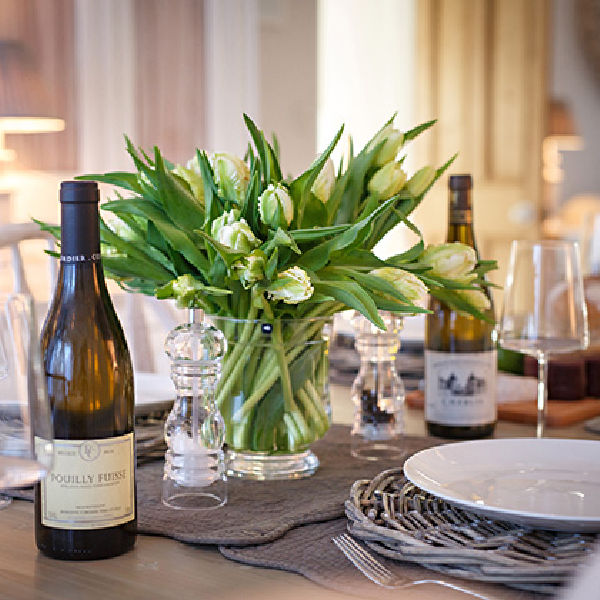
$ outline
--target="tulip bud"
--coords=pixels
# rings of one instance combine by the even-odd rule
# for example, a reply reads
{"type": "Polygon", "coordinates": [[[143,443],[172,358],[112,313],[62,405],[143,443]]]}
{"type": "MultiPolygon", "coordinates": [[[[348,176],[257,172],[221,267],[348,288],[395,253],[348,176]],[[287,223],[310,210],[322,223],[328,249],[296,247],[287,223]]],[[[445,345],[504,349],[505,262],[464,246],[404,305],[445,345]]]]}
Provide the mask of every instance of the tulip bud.
{"type": "Polygon", "coordinates": [[[280,300],[288,304],[296,304],[310,298],[314,292],[314,288],[307,273],[297,265],[278,274],[277,280],[266,289],[269,299],[280,300]]]}
{"type": "Polygon", "coordinates": [[[408,182],[407,185],[408,190],[413,197],[417,198],[425,192],[431,184],[435,177],[436,173],[435,169],[430,166],[426,166],[415,173],[408,182]]]}
{"type": "Polygon", "coordinates": [[[235,201],[238,205],[242,204],[245,198],[250,178],[250,173],[248,167],[244,161],[233,155],[226,153],[215,153],[211,158],[211,162],[214,174],[214,179],[220,194],[229,199],[235,201]]]}
{"type": "Polygon", "coordinates": [[[404,142],[404,134],[395,128],[391,124],[387,124],[373,139],[368,146],[368,150],[373,150],[379,143],[384,142],[375,158],[374,165],[381,166],[395,159],[404,142]]]}
{"type": "Polygon", "coordinates": [[[466,301],[472,306],[476,309],[480,311],[484,311],[489,309],[491,305],[489,300],[485,293],[481,290],[456,290],[457,294],[466,301]]]}
{"type": "Polygon", "coordinates": [[[253,284],[263,279],[266,262],[266,256],[261,250],[257,249],[235,264],[235,268],[240,270],[240,280],[244,288],[248,288],[253,284]]]}
{"type": "Polygon", "coordinates": [[[474,248],[458,242],[441,244],[436,246],[429,246],[420,257],[420,262],[432,268],[428,274],[448,279],[458,280],[464,283],[466,283],[473,279],[471,272],[475,267],[477,260],[474,248]]]}
{"type": "Polygon", "coordinates": [[[383,200],[386,200],[397,194],[403,187],[406,181],[406,174],[402,169],[400,163],[392,162],[388,162],[375,173],[369,182],[368,187],[369,192],[378,196],[383,200]]]}
{"type": "Polygon", "coordinates": [[[328,159],[322,169],[319,173],[311,189],[312,193],[324,204],[326,204],[330,196],[335,184],[335,168],[332,160],[328,159]]]}
{"type": "Polygon", "coordinates": [[[190,274],[180,276],[171,282],[173,294],[172,295],[176,300],[178,306],[184,308],[194,306],[195,304],[196,295],[202,293],[202,288],[190,274]]]}
{"type": "Polygon", "coordinates": [[[378,277],[386,281],[391,284],[414,305],[422,307],[426,307],[426,299],[428,291],[426,286],[420,279],[410,272],[401,269],[390,267],[382,267],[370,271],[370,274],[378,277]]]}
{"type": "Polygon", "coordinates": [[[218,219],[213,222],[213,228],[211,228],[211,234],[214,228],[213,235],[218,242],[234,250],[248,254],[255,248],[260,245],[260,242],[255,236],[248,224],[243,218],[238,221],[229,222],[232,213],[238,212],[232,210],[223,224],[219,227],[215,227],[215,224],[218,219]]]}
{"type": "Polygon", "coordinates": [[[219,230],[226,225],[231,225],[236,222],[240,219],[240,211],[236,209],[233,209],[221,215],[214,220],[211,225],[211,234],[213,238],[217,239],[219,230]]]}
{"type": "Polygon", "coordinates": [[[195,198],[203,205],[204,203],[204,186],[200,168],[197,157],[195,156],[191,159],[190,159],[185,167],[178,165],[172,171],[187,182],[195,198]]]}
{"type": "Polygon", "coordinates": [[[281,228],[286,229],[290,224],[294,215],[294,209],[292,200],[286,188],[280,184],[270,184],[267,189],[263,192],[259,198],[259,212],[261,221],[265,224],[274,229],[281,228]]]}

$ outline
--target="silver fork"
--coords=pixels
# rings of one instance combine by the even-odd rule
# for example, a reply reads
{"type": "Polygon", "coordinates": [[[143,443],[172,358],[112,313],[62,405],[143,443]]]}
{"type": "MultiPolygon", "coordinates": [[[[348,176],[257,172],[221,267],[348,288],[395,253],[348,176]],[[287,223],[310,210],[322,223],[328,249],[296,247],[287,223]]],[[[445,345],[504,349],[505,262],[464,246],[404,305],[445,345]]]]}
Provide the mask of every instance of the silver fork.
{"type": "Polygon", "coordinates": [[[332,538],[333,543],[341,550],[348,560],[354,564],[368,579],[381,586],[390,589],[400,589],[427,584],[434,584],[449,588],[475,598],[482,600],[491,600],[490,598],[445,581],[432,579],[412,580],[395,575],[360,545],[351,537],[347,534],[342,534],[332,538]]]}

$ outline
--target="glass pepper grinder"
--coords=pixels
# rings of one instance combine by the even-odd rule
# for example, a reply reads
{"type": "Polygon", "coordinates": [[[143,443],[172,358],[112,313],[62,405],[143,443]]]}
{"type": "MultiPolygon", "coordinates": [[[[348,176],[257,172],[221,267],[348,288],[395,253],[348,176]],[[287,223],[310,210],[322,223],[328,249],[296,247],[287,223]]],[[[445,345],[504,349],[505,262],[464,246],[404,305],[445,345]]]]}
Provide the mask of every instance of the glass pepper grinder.
{"type": "Polygon", "coordinates": [[[406,454],[402,442],[402,435],[404,431],[404,407],[405,393],[404,386],[395,366],[396,356],[400,348],[400,332],[403,326],[403,318],[391,312],[379,312],[386,326],[386,332],[380,329],[357,312],[352,321],[355,332],[355,347],[361,356],[360,369],[352,387],[352,399],[355,405],[355,414],[352,432],[351,454],[356,457],[369,460],[390,459],[400,459],[406,454]]]}
{"type": "Polygon", "coordinates": [[[221,370],[221,361],[226,349],[226,341],[222,333],[210,324],[193,322],[178,326],[168,334],[164,350],[171,360],[171,377],[177,392],[177,397],[165,424],[165,436],[167,447],[163,479],[162,500],[165,505],[178,509],[208,509],[223,506],[227,500],[227,484],[225,455],[223,449],[225,437],[225,425],[215,401],[215,391],[221,370]]]}

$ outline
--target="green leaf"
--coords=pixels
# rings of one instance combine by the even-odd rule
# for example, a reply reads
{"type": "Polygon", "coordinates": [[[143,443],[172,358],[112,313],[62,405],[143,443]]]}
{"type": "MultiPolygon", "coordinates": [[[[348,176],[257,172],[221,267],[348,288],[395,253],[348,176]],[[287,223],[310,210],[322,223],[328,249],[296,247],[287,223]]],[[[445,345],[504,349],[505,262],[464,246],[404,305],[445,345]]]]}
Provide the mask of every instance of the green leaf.
{"type": "Polygon", "coordinates": [[[332,266],[345,266],[356,269],[361,267],[366,268],[373,269],[381,267],[388,266],[387,261],[383,261],[377,257],[370,251],[355,248],[347,252],[342,252],[338,255],[332,257],[329,264],[332,266]]]}
{"type": "Polygon", "coordinates": [[[407,314],[426,314],[432,312],[427,309],[416,306],[408,305],[385,296],[380,293],[373,291],[369,291],[370,294],[377,306],[379,310],[389,311],[407,314]]]}
{"type": "Polygon", "coordinates": [[[415,138],[423,132],[432,127],[437,121],[437,119],[431,120],[423,123],[404,133],[404,141],[405,143],[415,138]]]}
{"type": "Polygon", "coordinates": [[[278,228],[270,240],[263,244],[261,248],[268,256],[275,247],[287,247],[292,249],[297,254],[302,254],[295,241],[287,232],[280,228],[278,228]]]}
{"type": "Polygon", "coordinates": [[[117,171],[103,174],[89,174],[77,176],[74,178],[77,180],[90,180],[117,186],[140,194],[142,190],[139,184],[137,173],[123,172],[115,172],[117,171]]]}
{"type": "Polygon", "coordinates": [[[193,240],[183,231],[171,222],[165,212],[152,202],[138,198],[131,200],[116,200],[104,204],[103,209],[111,211],[118,215],[122,211],[126,213],[140,215],[152,221],[157,230],[162,237],[174,250],[178,251],[203,274],[209,273],[210,265],[208,260],[198,247],[197,243],[193,240]]]}
{"type": "Polygon", "coordinates": [[[487,322],[493,324],[496,322],[488,315],[479,311],[476,309],[454,291],[440,288],[430,288],[430,294],[441,301],[446,304],[451,308],[471,315],[479,319],[487,322]]]}
{"type": "Polygon", "coordinates": [[[201,230],[194,231],[205,240],[209,244],[213,247],[225,263],[228,268],[235,262],[247,254],[241,251],[237,251],[219,242],[201,230]]]}
{"type": "Polygon", "coordinates": [[[184,230],[191,230],[202,227],[204,223],[204,210],[191,193],[189,189],[185,187],[166,169],[161,155],[159,149],[155,146],[155,166],[159,185],[160,197],[166,213],[174,223],[184,230]]]}
{"type": "Polygon", "coordinates": [[[306,228],[313,226],[317,226],[320,224],[326,223],[328,216],[326,207],[311,191],[307,196],[302,219],[302,226],[306,228]]]}
{"type": "MultiPolygon", "coordinates": [[[[364,289],[377,291],[388,295],[399,301],[409,305],[412,304],[405,295],[400,292],[393,284],[381,278],[371,274],[358,272],[350,268],[343,268],[337,267],[335,271],[354,280],[361,285],[364,289]]],[[[322,271],[318,274],[321,275],[322,271]]]]}
{"type": "Polygon", "coordinates": [[[268,260],[265,269],[265,276],[268,280],[272,280],[277,270],[278,262],[278,248],[276,247],[268,260]]]}
{"type": "Polygon", "coordinates": [[[296,242],[300,243],[309,242],[324,237],[328,237],[347,230],[352,225],[348,224],[343,224],[341,225],[337,225],[321,227],[314,227],[306,229],[289,230],[288,233],[296,242]]]}
{"type": "Polygon", "coordinates": [[[119,253],[124,254],[128,257],[146,264],[147,277],[159,281],[169,280],[175,273],[172,269],[168,269],[152,258],[150,256],[145,245],[136,246],[135,244],[125,240],[113,232],[106,224],[102,218],[100,218],[100,227],[101,237],[104,242],[107,242],[117,249],[119,253]]]}
{"type": "Polygon", "coordinates": [[[224,212],[224,205],[218,194],[217,187],[214,180],[214,175],[207,155],[204,151],[197,150],[196,152],[203,182],[205,213],[203,225],[204,226],[211,222],[224,212]]]}
{"type": "Polygon", "coordinates": [[[247,114],[244,114],[243,116],[247,128],[253,140],[263,168],[264,180],[265,185],[272,183],[279,183],[282,179],[282,175],[276,153],[268,142],[263,132],[259,130],[247,114]]]}
{"type": "Polygon", "coordinates": [[[352,281],[346,281],[342,280],[330,281],[313,280],[313,284],[316,292],[330,296],[343,303],[350,308],[357,310],[373,323],[381,329],[385,329],[385,326],[377,311],[377,307],[368,293],[358,284],[352,281]]]}
{"type": "Polygon", "coordinates": [[[417,243],[408,250],[400,254],[395,255],[385,260],[385,262],[392,265],[396,266],[400,266],[407,262],[411,262],[415,260],[421,255],[425,248],[423,239],[420,239],[417,243]]]}
{"type": "Polygon", "coordinates": [[[40,227],[41,231],[49,232],[58,242],[61,238],[61,229],[60,225],[52,225],[36,219],[31,219],[40,227]]]}
{"type": "Polygon", "coordinates": [[[135,277],[143,279],[147,281],[152,280],[155,284],[162,284],[173,276],[170,274],[167,278],[160,276],[154,277],[154,273],[149,271],[147,262],[128,256],[102,255],[102,264],[113,273],[120,277],[135,277]]]}
{"type": "Polygon", "coordinates": [[[342,125],[326,149],[312,164],[308,169],[294,180],[290,185],[290,193],[294,201],[296,208],[296,213],[292,225],[298,228],[304,227],[303,218],[304,210],[310,194],[312,194],[311,189],[315,181],[340,139],[344,129],[342,125]]]}
{"type": "Polygon", "coordinates": [[[325,241],[305,252],[298,261],[299,265],[316,271],[324,267],[329,260],[331,254],[336,251],[342,250],[347,247],[355,241],[360,232],[364,230],[379,214],[387,209],[395,199],[391,198],[382,204],[368,216],[351,226],[345,231],[330,240],[325,241]]]}

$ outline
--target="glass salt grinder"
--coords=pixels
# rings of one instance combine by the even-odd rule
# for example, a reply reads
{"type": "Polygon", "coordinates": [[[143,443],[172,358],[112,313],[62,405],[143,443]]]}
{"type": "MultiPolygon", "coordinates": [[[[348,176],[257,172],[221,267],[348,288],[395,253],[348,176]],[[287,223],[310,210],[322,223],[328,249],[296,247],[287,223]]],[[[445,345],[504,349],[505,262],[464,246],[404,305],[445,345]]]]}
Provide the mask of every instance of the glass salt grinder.
{"type": "Polygon", "coordinates": [[[167,446],[163,479],[162,500],[165,505],[177,509],[209,509],[223,506],[227,501],[226,461],[223,447],[225,436],[225,425],[215,401],[215,390],[220,375],[222,358],[226,350],[226,341],[222,333],[210,324],[197,322],[192,319],[191,323],[180,325],[170,332],[165,343],[165,351],[171,360],[171,377],[177,392],[177,397],[165,424],[165,438],[167,446]]]}
{"type": "Polygon", "coordinates": [[[355,347],[360,355],[360,370],[353,383],[351,395],[355,406],[355,414],[352,432],[351,454],[356,457],[369,460],[392,459],[399,459],[406,455],[402,442],[404,429],[404,408],[405,392],[403,383],[396,369],[395,362],[400,346],[400,332],[403,326],[403,318],[391,312],[379,312],[386,326],[386,331],[382,331],[357,312],[352,320],[355,336],[355,347]]]}

